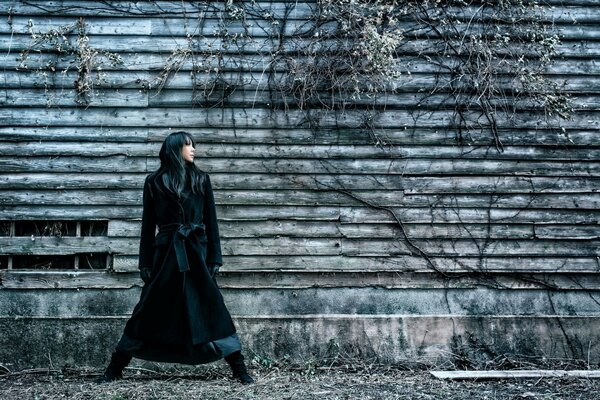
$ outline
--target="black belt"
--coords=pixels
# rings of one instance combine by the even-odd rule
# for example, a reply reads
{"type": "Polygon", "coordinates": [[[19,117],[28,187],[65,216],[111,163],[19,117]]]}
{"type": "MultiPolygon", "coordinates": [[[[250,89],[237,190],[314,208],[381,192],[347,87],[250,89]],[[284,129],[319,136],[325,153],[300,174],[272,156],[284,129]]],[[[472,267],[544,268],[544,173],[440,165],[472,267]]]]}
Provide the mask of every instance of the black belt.
{"type": "Polygon", "coordinates": [[[205,224],[189,223],[171,223],[159,226],[159,231],[155,238],[155,244],[164,244],[168,243],[168,239],[172,238],[179,270],[181,272],[190,271],[189,264],[185,247],[185,239],[189,237],[192,233],[200,234],[205,231],[205,224]]]}

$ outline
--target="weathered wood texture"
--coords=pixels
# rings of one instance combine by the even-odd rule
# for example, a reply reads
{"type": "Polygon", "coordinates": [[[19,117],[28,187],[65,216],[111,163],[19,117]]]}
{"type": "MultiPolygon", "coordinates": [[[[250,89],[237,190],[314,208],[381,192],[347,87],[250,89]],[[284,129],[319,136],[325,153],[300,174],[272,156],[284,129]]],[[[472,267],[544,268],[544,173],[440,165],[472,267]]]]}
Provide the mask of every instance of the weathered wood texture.
{"type": "MultiPolygon", "coordinates": [[[[438,83],[451,77],[439,64],[460,63],[460,57],[441,57],[433,34],[412,29],[398,55],[406,67],[369,111],[369,97],[355,100],[358,107],[328,112],[316,100],[298,107],[292,94],[281,92],[289,82],[289,64],[272,58],[279,52],[302,61],[308,58],[291,50],[310,41],[315,2],[260,1],[252,6],[261,11],[241,21],[225,17],[225,2],[32,1],[0,2],[0,180],[0,220],[108,220],[108,235],[93,237],[21,237],[0,231],[0,364],[27,367],[47,362],[19,342],[18,329],[33,326],[34,336],[49,346],[54,362],[100,364],[116,340],[125,314],[131,313],[141,282],[136,276],[143,178],[158,166],[157,152],[169,130],[188,130],[198,140],[197,165],[211,174],[223,239],[224,263],[221,284],[248,348],[270,357],[326,355],[333,339],[349,352],[356,348],[389,362],[418,357],[447,359],[472,334],[497,352],[600,360],[597,335],[600,330],[600,222],[600,4],[594,0],[547,1],[543,9],[563,41],[556,47],[557,59],[542,72],[572,95],[575,112],[570,120],[553,119],[519,97],[512,116],[498,115],[498,134],[505,147],[499,152],[488,129],[468,133],[457,129],[454,108],[442,104],[449,91],[438,83]],[[90,47],[98,52],[87,106],[79,103],[73,83],[78,79],[77,58],[52,42],[31,37],[57,29],[69,30],[65,41],[75,46],[77,17],[83,17],[90,47]],[[9,268],[8,256],[47,255],[74,256],[91,252],[110,253],[111,270],[36,271],[9,268]],[[103,333],[106,350],[94,348],[92,336],[78,344],[91,350],[75,357],[42,334],[47,327],[55,339],[76,332],[103,333]],[[226,28],[229,35],[240,35],[234,42],[223,41],[218,32],[226,28]],[[121,60],[113,64],[102,52],[114,52],[121,60]],[[195,51],[199,59],[181,56],[186,49],[195,51]],[[287,20],[278,26],[267,14],[279,20],[288,12],[287,20]],[[423,92],[438,87],[436,93],[424,99],[423,92]]],[[[514,90],[516,84],[506,76],[498,88],[514,90]]],[[[490,124],[476,112],[466,116],[484,126],[490,124]]],[[[319,86],[320,100],[332,98],[319,86]]]]}

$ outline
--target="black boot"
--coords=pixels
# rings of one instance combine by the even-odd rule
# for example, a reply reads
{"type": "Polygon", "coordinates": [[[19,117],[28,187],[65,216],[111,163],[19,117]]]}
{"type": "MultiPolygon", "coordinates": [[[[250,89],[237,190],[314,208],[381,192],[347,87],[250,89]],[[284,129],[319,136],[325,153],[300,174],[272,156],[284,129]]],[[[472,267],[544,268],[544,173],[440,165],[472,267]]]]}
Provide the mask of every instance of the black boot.
{"type": "Polygon", "coordinates": [[[114,381],[118,379],[122,379],[122,373],[124,368],[128,365],[132,358],[132,356],[128,354],[118,350],[112,353],[110,362],[108,366],[104,372],[96,381],[98,383],[104,383],[114,381]]]}
{"type": "Polygon", "coordinates": [[[250,384],[255,383],[253,379],[248,373],[244,362],[244,358],[240,351],[232,353],[225,357],[226,362],[230,365],[233,373],[233,378],[239,381],[243,384],[250,384]]]}

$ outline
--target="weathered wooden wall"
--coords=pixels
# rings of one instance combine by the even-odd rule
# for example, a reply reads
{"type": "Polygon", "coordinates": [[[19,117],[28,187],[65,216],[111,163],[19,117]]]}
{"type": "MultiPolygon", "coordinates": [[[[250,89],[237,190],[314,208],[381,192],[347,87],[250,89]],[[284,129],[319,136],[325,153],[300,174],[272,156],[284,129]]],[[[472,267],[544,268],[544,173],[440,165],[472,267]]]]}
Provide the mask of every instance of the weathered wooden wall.
{"type": "MultiPolygon", "coordinates": [[[[199,143],[197,164],[212,175],[226,256],[220,285],[250,355],[298,360],[346,354],[389,361],[462,357],[490,357],[506,353],[531,356],[570,357],[600,361],[599,189],[600,153],[600,4],[594,0],[555,1],[549,15],[563,35],[558,61],[546,71],[550,77],[566,84],[577,108],[573,120],[563,121],[564,135],[543,125],[544,115],[522,112],[512,128],[501,129],[505,152],[496,152],[487,135],[473,136],[471,144],[457,145],[455,131],[447,128],[451,111],[436,110],[413,126],[413,107],[421,89],[435,84],[434,68],[422,61],[414,61],[410,75],[403,73],[373,124],[395,146],[375,147],[354,111],[324,117],[319,132],[309,128],[305,110],[271,110],[272,95],[267,90],[269,56],[261,51],[272,45],[258,18],[251,40],[224,58],[224,68],[239,85],[220,107],[196,106],[187,62],[159,93],[146,87],[158,77],[174,48],[186,45],[186,33],[203,34],[202,48],[223,46],[213,35],[219,12],[202,14],[183,2],[8,1],[0,4],[1,89],[0,102],[0,220],[108,220],[108,232],[105,236],[63,237],[0,236],[2,255],[111,253],[111,270],[40,270],[0,269],[0,363],[12,369],[61,363],[101,365],[107,357],[140,293],[136,262],[143,177],[157,167],[157,151],[168,129],[191,131],[199,143]],[[123,64],[105,67],[89,107],[77,105],[73,88],[78,71],[61,72],[73,59],[48,49],[30,53],[27,70],[19,69],[19,53],[33,44],[27,21],[39,32],[73,23],[84,16],[91,47],[121,54],[123,64]],[[401,219],[410,241],[428,254],[433,267],[404,238],[390,213],[367,203],[393,208],[401,219]],[[192,32],[203,17],[203,32],[192,32]]],[[[315,4],[300,1],[290,15],[291,26],[301,26],[315,4]]],[[[284,1],[264,4],[275,14],[283,9],[284,1]]],[[[419,38],[414,47],[426,46],[426,38],[419,38]]],[[[234,20],[228,29],[239,29],[234,20]]]]}

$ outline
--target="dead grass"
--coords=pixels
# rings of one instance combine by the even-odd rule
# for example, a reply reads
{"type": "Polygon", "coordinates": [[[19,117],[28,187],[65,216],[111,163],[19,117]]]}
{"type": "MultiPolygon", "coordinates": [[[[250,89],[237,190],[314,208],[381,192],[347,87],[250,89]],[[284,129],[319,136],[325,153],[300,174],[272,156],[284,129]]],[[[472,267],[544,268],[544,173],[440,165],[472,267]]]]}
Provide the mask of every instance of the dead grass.
{"type": "Polygon", "coordinates": [[[183,370],[176,367],[169,370],[155,371],[138,368],[128,368],[125,372],[125,379],[114,383],[98,385],[93,382],[101,370],[74,369],[25,371],[0,376],[0,399],[36,400],[49,399],[105,399],[109,400],[142,399],[361,399],[440,399],[446,400],[465,399],[599,399],[599,381],[580,379],[553,379],[462,382],[447,382],[432,378],[426,370],[410,371],[387,367],[344,368],[317,368],[287,369],[269,368],[253,365],[251,372],[257,381],[254,385],[244,386],[229,379],[229,373],[224,365],[213,364],[208,366],[183,370]]]}

